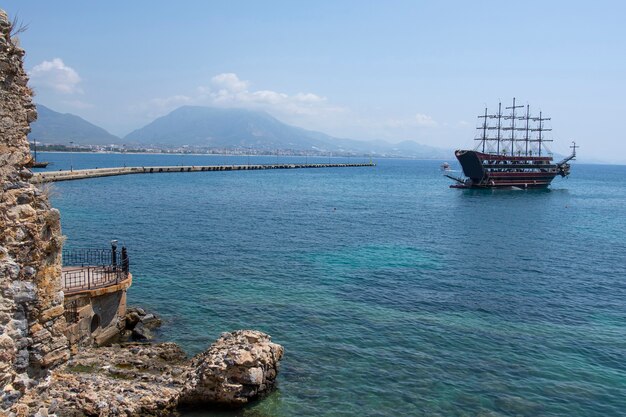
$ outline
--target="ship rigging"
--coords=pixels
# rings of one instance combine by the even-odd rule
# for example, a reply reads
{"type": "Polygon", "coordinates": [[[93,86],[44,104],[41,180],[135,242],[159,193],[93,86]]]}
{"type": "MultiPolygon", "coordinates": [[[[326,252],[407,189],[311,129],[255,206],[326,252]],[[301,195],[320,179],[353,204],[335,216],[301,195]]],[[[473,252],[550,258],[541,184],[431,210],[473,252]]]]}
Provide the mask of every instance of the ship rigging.
{"type": "Polygon", "coordinates": [[[552,118],[545,117],[540,110],[538,117],[531,115],[530,106],[517,105],[514,97],[512,106],[506,107],[508,114],[503,114],[501,102],[496,113],[489,114],[488,107],[478,118],[483,120],[477,128],[481,134],[474,140],[480,141],[474,150],[456,150],[455,155],[461,164],[465,178],[459,178],[444,174],[455,181],[451,188],[547,188],[556,175],[567,177],[570,173],[570,161],[575,159],[578,146],[573,142],[571,155],[554,164],[552,155],[545,144],[553,141],[544,134],[552,130],[544,124],[552,118]],[[525,111],[520,115],[517,110],[525,107],[525,111]]]}

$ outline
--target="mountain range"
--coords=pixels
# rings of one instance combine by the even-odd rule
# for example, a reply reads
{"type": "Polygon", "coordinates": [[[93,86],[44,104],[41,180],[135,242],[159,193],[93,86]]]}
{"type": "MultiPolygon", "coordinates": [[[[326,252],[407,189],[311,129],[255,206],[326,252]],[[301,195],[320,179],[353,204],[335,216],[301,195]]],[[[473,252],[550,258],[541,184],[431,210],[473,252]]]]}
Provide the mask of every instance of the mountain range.
{"type": "Polygon", "coordinates": [[[75,115],[67,113],[65,114],[54,111],[43,105],[36,104],[38,116],[36,121],[31,124],[31,131],[29,135],[30,140],[35,139],[40,142],[68,145],[70,141],[77,144],[98,145],[121,143],[121,138],[111,134],[104,129],[93,124],[75,115]]]}
{"type": "Polygon", "coordinates": [[[230,108],[221,108],[194,106],[183,106],[120,138],[95,125],[75,115],[58,113],[38,103],[37,108],[39,116],[37,121],[33,123],[29,137],[43,143],[67,144],[71,141],[77,144],[93,145],[124,144],[131,146],[166,148],[179,148],[185,146],[196,148],[250,148],[271,151],[287,149],[301,151],[366,153],[375,155],[426,158],[448,158],[451,151],[423,145],[410,141],[393,144],[382,141],[362,141],[338,138],[319,132],[308,130],[285,124],[264,111],[230,108]]]}
{"type": "Polygon", "coordinates": [[[309,131],[284,124],[265,112],[242,109],[232,109],[190,106],[183,106],[141,128],[134,131],[126,136],[124,140],[143,144],[179,146],[185,145],[215,147],[248,147],[274,149],[305,149],[313,147],[326,147],[335,140],[330,136],[321,133],[309,131]]]}

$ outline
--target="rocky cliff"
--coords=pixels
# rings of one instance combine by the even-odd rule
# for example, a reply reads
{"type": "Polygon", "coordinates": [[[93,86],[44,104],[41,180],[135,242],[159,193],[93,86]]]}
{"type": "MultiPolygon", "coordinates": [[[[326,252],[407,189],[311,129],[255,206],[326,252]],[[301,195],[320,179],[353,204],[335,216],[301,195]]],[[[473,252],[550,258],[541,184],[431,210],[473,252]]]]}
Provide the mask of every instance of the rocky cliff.
{"type": "Polygon", "coordinates": [[[261,332],[249,330],[241,330],[230,333],[225,333],[205,352],[188,361],[180,347],[173,343],[149,344],[134,343],[79,351],[65,364],[52,371],[50,377],[35,388],[28,391],[10,411],[10,416],[127,416],[170,416],[177,407],[239,407],[265,394],[274,386],[283,349],[280,345],[272,343],[269,336],[261,332]]]}
{"type": "Polygon", "coordinates": [[[32,92],[27,85],[28,78],[23,68],[24,52],[12,37],[13,25],[4,11],[0,10],[0,391],[0,410],[5,409],[18,398],[32,382],[32,378],[40,376],[45,370],[65,361],[69,358],[68,342],[64,334],[65,325],[63,299],[60,282],[62,238],[59,212],[51,207],[45,193],[28,182],[32,174],[26,167],[31,158],[27,138],[29,123],[36,119],[37,114],[32,99],[32,92]]]}
{"type": "Polygon", "coordinates": [[[0,10],[0,416],[131,416],[166,415],[178,405],[194,406],[212,404],[240,406],[265,394],[274,386],[283,349],[263,333],[249,330],[226,333],[204,353],[189,361],[176,344],[114,346],[100,349],[90,348],[78,351],[70,358],[70,346],[66,336],[67,324],[64,314],[64,294],[61,287],[62,236],[59,211],[51,207],[45,192],[28,182],[33,174],[26,168],[31,159],[27,137],[29,125],[37,116],[23,63],[24,52],[11,37],[15,29],[4,11],[0,10]]]}

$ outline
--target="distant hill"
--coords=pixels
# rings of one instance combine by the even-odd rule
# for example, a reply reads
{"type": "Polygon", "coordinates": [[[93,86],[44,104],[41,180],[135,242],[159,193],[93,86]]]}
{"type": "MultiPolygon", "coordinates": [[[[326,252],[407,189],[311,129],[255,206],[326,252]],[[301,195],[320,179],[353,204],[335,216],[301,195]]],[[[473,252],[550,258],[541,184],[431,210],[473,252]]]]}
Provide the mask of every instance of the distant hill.
{"type": "Polygon", "coordinates": [[[282,122],[265,112],[245,109],[190,106],[181,107],[139,129],[132,132],[122,139],[91,123],[74,114],[63,114],[52,110],[45,106],[37,104],[38,118],[31,126],[29,137],[43,143],[68,145],[70,141],[78,145],[90,145],[127,144],[141,146],[153,146],[159,148],[179,148],[185,146],[204,148],[251,148],[269,151],[284,150],[371,154],[381,156],[445,159],[452,155],[452,151],[423,145],[410,141],[393,144],[382,141],[362,141],[333,137],[323,133],[288,125],[282,122]]]}
{"type": "Polygon", "coordinates": [[[401,157],[425,159],[448,159],[454,155],[453,150],[446,149],[425,145],[412,141],[405,141],[393,144],[383,141],[359,141],[347,139],[336,139],[336,143],[341,145],[345,149],[356,149],[365,153],[391,157],[401,157]]]}
{"type": "Polygon", "coordinates": [[[305,149],[313,147],[327,147],[333,138],[322,133],[309,131],[284,124],[266,112],[241,109],[230,109],[194,106],[183,106],[137,130],[133,131],[124,138],[128,142],[179,147],[185,145],[196,146],[219,147],[248,147],[274,149],[305,149]]]}
{"type": "Polygon", "coordinates": [[[282,149],[372,153],[382,155],[427,158],[449,158],[450,151],[422,145],[409,141],[394,145],[381,141],[371,141],[367,142],[333,137],[326,134],[287,125],[265,112],[244,109],[191,106],[183,106],[137,130],[133,131],[123,139],[127,143],[172,147],[193,146],[227,148],[247,147],[271,150],[282,149]]]}
{"type": "Polygon", "coordinates": [[[120,138],[111,134],[105,130],[85,120],[78,116],[68,113],[64,114],[54,111],[43,105],[37,104],[38,119],[31,126],[31,131],[28,136],[31,140],[35,139],[39,142],[47,143],[62,144],[67,145],[71,140],[77,144],[100,144],[102,145],[122,142],[120,138]]]}

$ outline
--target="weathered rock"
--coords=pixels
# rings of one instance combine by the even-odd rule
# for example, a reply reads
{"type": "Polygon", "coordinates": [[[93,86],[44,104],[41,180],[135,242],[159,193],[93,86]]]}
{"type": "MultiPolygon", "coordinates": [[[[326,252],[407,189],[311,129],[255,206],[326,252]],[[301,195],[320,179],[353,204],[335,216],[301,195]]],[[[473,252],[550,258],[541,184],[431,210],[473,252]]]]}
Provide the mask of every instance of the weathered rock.
{"type": "Polygon", "coordinates": [[[131,338],[132,336],[132,340],[137,341],[144,341],[151,340],[153,336],[150,330],[141,322],[140,322],[133,328],[131,338]]]}
{"type": "Polygon", "coordinates": [[[230,333],[225,333],[205,352],[193,358],[192,363],[193,372],[181,397],[180,402],[190,406],[209,403],[232,407],[238,407],[264,395],[274,387],[279,363],[284,351],[283,347],[271,342],[270,336],[259,331],[247,330],[240,330],[230,333]]]}
{"type": "MultiPolygon", "coordinates": [[[[17,303],[32,302],[37,298],[36,287],[34,283],[26,281],[15,281],[11,283],[11,289],[13,300],[17,303]]],[[[16,271],[15,275],[19,274],[19,266],[16,271]]]]}
{"type": "Polygon", "coordinates": [[[132,343],[107,347],[85,349],[74,355],[66,364],[56,368],[45,382],[33,387],[29,379],[19,379],[22,386],[32,386],[10,411],[16,413],[20,410],[27,415],[41,414],[43,409],[61,416],[168,416],[180,405],[206,408],[214,405],[237,407],[241,406],[269,391],[274,386],[279,361],[283,353],[281,346],[271,342],[269,336],[258,331],[241,330],[223,334],[206,352],[189,360],[179,346],[173,343],[148,344],[132,343]]]}
{"type": "Polygon", "coordinates": [[[42,322],[46,322],[63,314],[64,310],[63,305],[57,305],[42,312],[40,316],[40,321],[42,322]]]}
{"type": "Polygon", "coordinates": [[[135,341],[143,341],[152,340],[154,336],[152,331],[162,325],[162,320],[155,315],[156,314],[148,313],[143,309],[138,307],[130,307],[126,309],[125,322],[125,329],[130,331],[130,340],[135,341]]]}
{"type": "Polygon", "coordinates": [[[46,195],[29,182],[33,173],[26,168],[31,159],[27,134],[30,130],[29,123],[36,119],[36,111],[32,99],[32,90],[27,86],[28,78],[23,66],[24,52],[11,37],[13,25],[5,12],[0,9],[0,191],[0,283],[0,342],[5,347],[0,349],[0,416],[32,383],[23,376],[45,374],[45,370],[61,363],[68,357],[68,343],[58,322],[63,321],[63,298],[59,299],[61,266],[61,232],[58,211],[51,209],[46,195]]]}
{"type": "Polygon", "coordinates": [[[149,329],[155,329],[161,326],[162,324],[162,320],[158,317],[157,317],[153,314],[146,314],[145,316],[141,318],[141,323],[142,321],[143,325],[149,329]]]}
{"type": "Polygon", "coordinates": [[[64,365],[55,369],[47,380],[35,388],[28,390],[17,405],[10,411],[17,412],[19,406],[26,406],[26,415],[33,415],[43,408],[60,416],[169,416],[176,406],[179,393],[184,385],[184,377],[188,371],[188,361],[182,349],[173,343],[154,344],[132,344],[98,348],[85,349],[74,356],[64,365]]]}
{"type": "Polygon", "coordinates": [[[3,386],[11,381],[10,376],[6,374],[10,369],[10,364],[15,361],[17,352],[15,342],[11,337],[6,334],[0,334],[0,385],[3,386]]]}
{"type": "Polygon", "coordinates": [[[125,316],[125,325],[126,329],[130,330],[134,329],[137,324],[141,321],[141,318],[137,312],[133,311],[127,311],[126,315],[125,316]]]}

